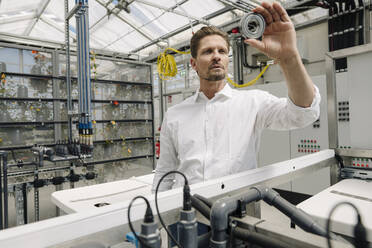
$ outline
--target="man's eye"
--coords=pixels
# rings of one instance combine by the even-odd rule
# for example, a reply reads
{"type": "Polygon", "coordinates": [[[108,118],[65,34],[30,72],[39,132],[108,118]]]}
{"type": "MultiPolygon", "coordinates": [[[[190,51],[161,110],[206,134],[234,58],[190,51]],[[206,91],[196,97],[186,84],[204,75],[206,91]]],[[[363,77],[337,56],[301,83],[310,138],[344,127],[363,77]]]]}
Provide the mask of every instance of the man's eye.
{"type": "Polygon", "coordinates": [[[225,50],[221,49],[219,52],[222,54],[226,54],[228,52],[225,50]]]}

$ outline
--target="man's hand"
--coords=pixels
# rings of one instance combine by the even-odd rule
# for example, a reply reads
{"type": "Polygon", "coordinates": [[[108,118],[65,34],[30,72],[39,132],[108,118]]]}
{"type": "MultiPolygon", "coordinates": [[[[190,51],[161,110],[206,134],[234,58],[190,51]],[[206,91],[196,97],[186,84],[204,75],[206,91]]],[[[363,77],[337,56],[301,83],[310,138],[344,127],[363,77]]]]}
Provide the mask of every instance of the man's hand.
{"type": "Polygon", "coordinates": [[[295,31],[294,26],[285,10],[280,4],[276,2],[272,3],[263,2],[261,7],[259,6],[253,10],[253,12],[261,14],[265,19],[267,25],[261,41],[254,39],[249,39],[245,40],[245,42],[261,51],[271,58],[281,61],[285,61],[290,58],[292,58],[298,54],[296,42],[296,35],[295,31]]]}

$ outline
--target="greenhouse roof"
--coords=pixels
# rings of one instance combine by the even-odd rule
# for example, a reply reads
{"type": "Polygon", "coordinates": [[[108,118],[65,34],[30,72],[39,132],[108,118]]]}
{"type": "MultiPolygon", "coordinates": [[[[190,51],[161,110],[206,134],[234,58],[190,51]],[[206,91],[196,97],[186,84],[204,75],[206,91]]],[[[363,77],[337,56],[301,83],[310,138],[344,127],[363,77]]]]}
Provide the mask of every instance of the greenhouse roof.
{"type": "MultiPolygon", "coordinates": [[[[238,0],[114,0],[89,0],[89,23],[90,47],[94,49],[108,50],[121,53],[135,53],[145,57],[157,53],[165,46],[173,46],[189,40],[192,32],[204,25],[213,25],[218,26],[238,18],[245,13],[231,6],[238,0]]],[[[65,0],[25,0],[21,1],[7,0],[0,0],[0,40],[3,33],[63,43],[65,39],[65,0]]],[[[327,10],[309,6],[310,10],[292,17],[294,22],[302,22],[323,16],[327,14],[327,10]]],[[[76,22],[73,16],[69,21],[70,38],[73,45],[76,40],[76,22]]],[[[75,0],[68,0],[69,11],[75,6],[75,0]]],[[[245,1],[252,5],[257,5],[261,0],[245,1]]],[[[285,6],[289,2],[281,1],[285,6]]]]}

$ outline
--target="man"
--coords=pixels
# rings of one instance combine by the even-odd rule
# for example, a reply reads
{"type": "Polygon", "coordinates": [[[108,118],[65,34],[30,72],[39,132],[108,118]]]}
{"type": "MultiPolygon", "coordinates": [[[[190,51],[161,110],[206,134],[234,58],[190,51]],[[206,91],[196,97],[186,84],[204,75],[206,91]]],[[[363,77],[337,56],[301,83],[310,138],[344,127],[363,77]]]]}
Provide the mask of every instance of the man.
{"type": "MultiPolygon", "coordinates": [[[[186,175],[190,184],[220,177],[252,169],[257,167],[256,156],[258,151],[260,134],[264,128],[279,130],[285,130],[303,127],[313,122],[318,118],[320,97],[318,90],[313,84],[303,65],[296,46],[296,36],[293,24],[286,12],[278,3],[263,3],[253,11],[260,14],[265,18],[267,25],[262,41],[249,39],[244,42],[258,49],[278,62],[285,76],[288,88],[288,98],[278,98],[266,92],[258,90],[240,91],[230,88],[225,79],[229,60],[228,56],[229,48],[227,35],[214,27],[204,27],[194,34],[191,40],[191,65],[200,78],[200,88],[195,94],[179,104],[174,106],[168,110],[164,118],[161,130],[161,153],[157,165],[153,185],[153,191],[161,177],[170,170],[178,170],[186,175]]],[[[159,189],[162,191],[181,186],[184,182],[182,177],[172,175],[164,180],[159,189]]]]}

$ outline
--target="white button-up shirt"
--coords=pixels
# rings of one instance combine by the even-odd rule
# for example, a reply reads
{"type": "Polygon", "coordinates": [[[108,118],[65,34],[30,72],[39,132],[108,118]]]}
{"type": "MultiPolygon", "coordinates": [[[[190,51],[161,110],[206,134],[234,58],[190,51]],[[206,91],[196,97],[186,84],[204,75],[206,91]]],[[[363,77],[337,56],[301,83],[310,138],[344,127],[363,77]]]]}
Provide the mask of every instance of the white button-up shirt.
{"type": "MultiPolygon", "coordinates": [[[[278,98],[264,91],[258,90],[236,90],[227,85],[212,98],[208,99],[204,94],[198,90],[195,95],[168,109],[162,124],[160,137],[161,151],[157,165],[153,185],[153,192],[161,177],[170,170],[177,170],[185,174],[191,184],[232,174],[252,169],[257,167],[257,154],[259,150],[260,135],[263,129],[286,130],[303,127],[310,124],[318,119],[320,112],[319,108],[320,98],[319,92],[315,85],[316,94],[310,107],[306,108],[298,107],[288,98],[278,98]]],[[[160,191],[178,187],[184,184],[184,180],[181,176],[173,174],[162,181],[160,191]]]]}

